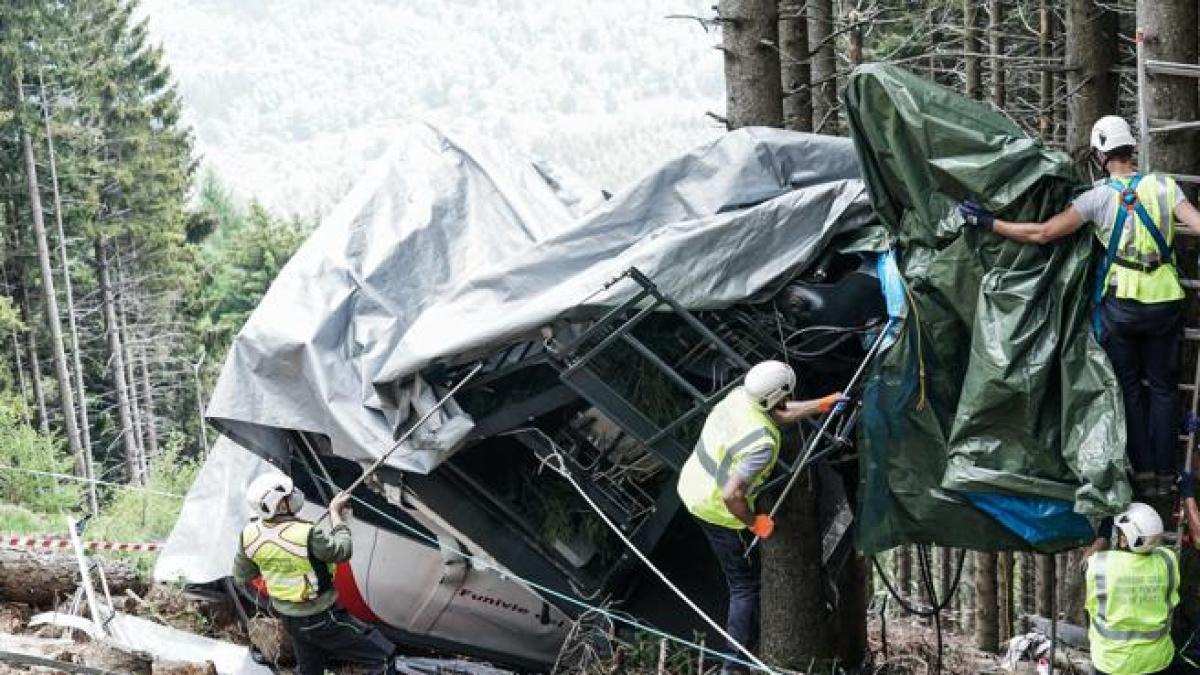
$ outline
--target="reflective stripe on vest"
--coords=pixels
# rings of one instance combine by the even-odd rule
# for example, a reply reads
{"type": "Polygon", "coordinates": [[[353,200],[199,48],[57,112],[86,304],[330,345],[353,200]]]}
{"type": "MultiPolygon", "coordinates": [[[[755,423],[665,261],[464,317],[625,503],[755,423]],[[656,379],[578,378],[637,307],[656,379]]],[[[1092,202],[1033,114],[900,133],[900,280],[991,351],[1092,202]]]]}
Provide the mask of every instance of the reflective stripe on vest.
{"type": "Polygon", "coordinates": [[[731,468],[739,453],[758,444],[766,444],[772,442],[773,436],[767,428],[758,428],[740,439],[727,448],[724,456],[719,464],[711,456],[704,444],[703,438],[697,441],[694,451],[700,464],[722,490],[728,481],[731,468]]]}
{"type": "Polygon", "coordinates": [[[770,473],[778,457],[779,445],[779,431],[767,414],[755,405],[742,389],[738,388],[732,391],[713,408],[705,422],[700,439],[680,471],[677,490],[682,502],[695,517],[712,524],[733,529],[741,529],[746,526],[729,511],[724,502],[724,489],[740,463],[748,454],[760,448],[770,453],[768,462],[750,481],[746,497],[748,507],[752,509],[754,498],[770,473]]]}
{"type": "Polygon", "coordinates": [[[241,541],[243,552],[258,567],[268,593],[272,598],[293,603],[307,602],[318,597],[320,581],[309,557],[308,540],[313,527],[310,523],[294,520],[277,523],[268,523],[257,520],[247,525],[242,534],[241,541]]]}

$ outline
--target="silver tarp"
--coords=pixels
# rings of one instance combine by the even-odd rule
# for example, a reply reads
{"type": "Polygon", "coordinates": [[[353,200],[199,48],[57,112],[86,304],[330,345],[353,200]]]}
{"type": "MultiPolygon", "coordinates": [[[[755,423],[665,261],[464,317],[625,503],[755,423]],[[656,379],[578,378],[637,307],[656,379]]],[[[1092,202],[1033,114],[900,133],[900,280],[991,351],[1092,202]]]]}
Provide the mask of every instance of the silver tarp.
{"type": "MultiPolygon", "coordinates": [[[[303,430],[328,436],[336,455],[370,461],[388,449],[403,421],[421,413],[435,398],[416,373],[433,362],[462,360],[532,336],[557,318],[621,301],[627,288],[599,292],[606,282],[633,265],[688,308],[716,309],[763,296],[815,258],[834,235],[863,225],[873,218],[849,140],[763,128],[741,129],[666,163],[581,218],[571,214],[592,196],[564,193],[570,186],[552,172],[481,140],[465,145],[426,125],[407,131],[310,237],[283,270],[236,339],[208,407],[208,417],[227,434],[264,456],[287,457],[281,430],[303,430]]],[[[454,408],[428,426],[431,436],[388,459],[398,469],[427,473],[450,454],[470,429],[470,418],[454,408]]]]}

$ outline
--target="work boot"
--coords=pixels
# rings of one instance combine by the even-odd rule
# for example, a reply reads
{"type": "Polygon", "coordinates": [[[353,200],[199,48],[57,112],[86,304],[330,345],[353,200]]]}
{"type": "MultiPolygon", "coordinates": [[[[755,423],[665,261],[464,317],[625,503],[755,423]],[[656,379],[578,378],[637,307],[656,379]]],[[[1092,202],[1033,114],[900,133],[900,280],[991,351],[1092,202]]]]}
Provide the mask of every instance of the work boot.
{"type": "Polygon", "coordinates": [[[1135,497],[1141,499],[1154,498],[1157,494],[1157,482],[1154,474],[1150,472],[1139,472],[1134,474],[1133,479],[1133,488],[1135,497]]]}
{"type": "Polygon", "coordinates": [[[1169,474],[1160,474],[1156,476],[1157,490],[1157,496],[1160,498],[1168,498],[1172,496],[1175,490],[1176,476],[1169,474]]]}

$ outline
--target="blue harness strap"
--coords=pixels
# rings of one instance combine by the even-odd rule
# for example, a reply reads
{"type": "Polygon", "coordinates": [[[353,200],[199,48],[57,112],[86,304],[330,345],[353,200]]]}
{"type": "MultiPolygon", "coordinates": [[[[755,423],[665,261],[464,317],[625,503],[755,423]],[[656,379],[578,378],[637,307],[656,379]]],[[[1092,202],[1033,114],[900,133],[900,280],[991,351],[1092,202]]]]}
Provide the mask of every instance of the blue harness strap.
{"type": "Polygon", "coordinates": [[[1100,318],[1100,308],[1103,302],[1106,290],[1106,280],[1113,264],[1119,260],[1117,255],[1128,215],[1131,210],[1136,214],[1137,219],[1152,237],[1158,249],[1161,263],[1170,264],[1173,260],[1173,251],[1161,231],[1156,225],[1137,196],[1137,190],[1143,175],[1134,175],[1127,186],[1115,177],[1106,184],[1120,195],[1120,202],[1113,230],[1107,245],[1104,259],[1098,269],[1093,294],[1093,313],[1092,320],[1094,333],[1098,340],[1103,333],[1100,318]]]}
{"type": "MultiPolygon", "coordinates": [[[[1152,219],[1137,195],[1137,189],[1140,184],[1142,177],[1140,174],[1133,177],[1127,187],[1118,179],[1113,179],[1107,184],[1121,195],[1121,212],[1118,216],[1119,221],[1132,209],[1138,220],[1151,236],[1157,247],[1162,264],[1170,264],[1173,260],[1173,249],[1161,231],[1152,219]]],[[[1158,214],[1162,217],[1170,214],[1158,214]]]]}

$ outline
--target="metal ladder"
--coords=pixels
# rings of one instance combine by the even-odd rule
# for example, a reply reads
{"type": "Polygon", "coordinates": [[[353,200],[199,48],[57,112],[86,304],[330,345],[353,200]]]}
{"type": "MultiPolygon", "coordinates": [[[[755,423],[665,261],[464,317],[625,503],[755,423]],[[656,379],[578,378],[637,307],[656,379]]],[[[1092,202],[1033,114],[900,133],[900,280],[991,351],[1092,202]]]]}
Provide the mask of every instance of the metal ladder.
{"type": "MultiPolygon", "coordinates": [[[[1152,117],[1149,82],[1152,75],[1166,75],[1200,79],[1200,65],[1151,59],[1147,57],[1144,32],[1140,27],[1136,33],[1136,69],[1138,100],[1138,123],[1140,143],[1139,161],[1142,171],[1148,173],[1153,171],[1151,135],[1200,130],[1200,121],[1165,120],[1152,117]]],[[[1196,365],[1191,383],[1179,382],[1180,391],[1191,395],[1190,410],[1194,416],[1200,411],[1200,353],[1196,353],[1196,365]]],[[[1193,464],[1192,459],[1195,449],[1195,435],[1180,436],[1180,441],[1186,444],[1185,469],[1190,470],[1193,464]]],[[[1200,329],[1185,329],[1184,334],[1185,344],[1191,344],[1194,350],[1200,351],[1200,329]]],[[[1168,174],[1178,182],[1200,184],[1200,175],[1168,174]]],[[[1200,280],[1180,278],[1180,283],[1188,291],[1200,291],[1200,280]]],[[[1179,235],[1188,236],[1180,231],[1179,235]]]]}

